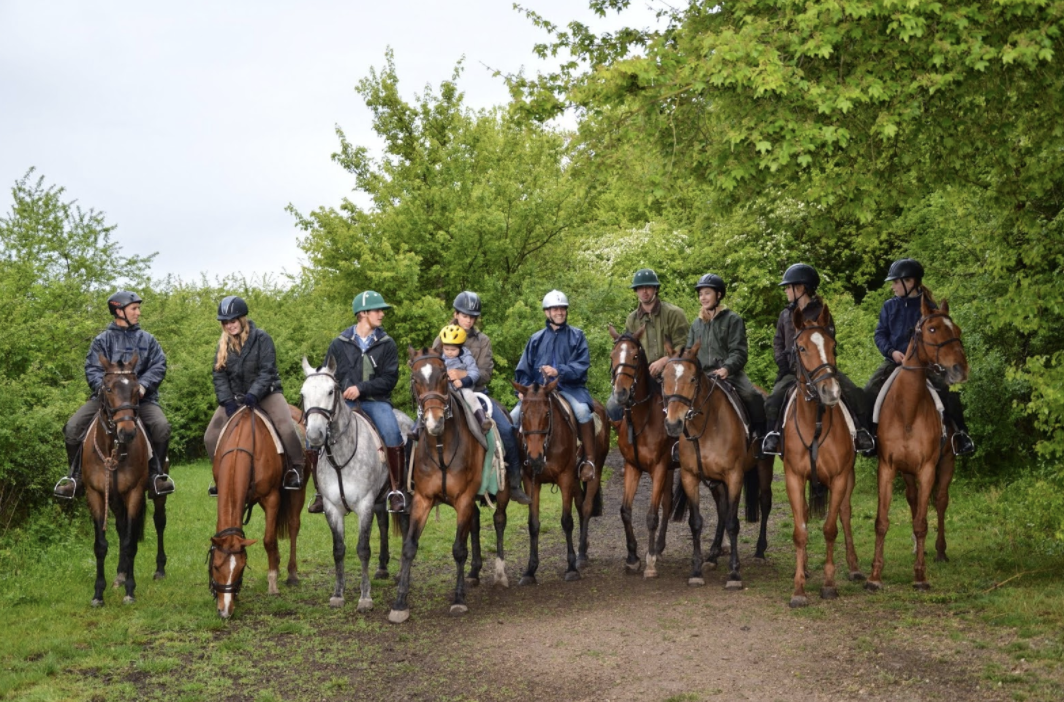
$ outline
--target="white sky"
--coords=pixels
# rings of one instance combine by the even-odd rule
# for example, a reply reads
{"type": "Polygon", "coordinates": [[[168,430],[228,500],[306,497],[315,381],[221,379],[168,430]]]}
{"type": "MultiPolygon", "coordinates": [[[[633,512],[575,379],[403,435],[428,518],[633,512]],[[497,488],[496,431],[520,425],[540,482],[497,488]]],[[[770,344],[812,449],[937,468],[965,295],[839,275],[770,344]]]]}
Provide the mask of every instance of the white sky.
{"type": "MultiPolygon", "coordinates": [[[[297,271],[302,260],[293,219],[284,209],[290,202],[304,214],[322,205],[335,206],[352,193],[353,179],[329,159],[339,145],[333,130],[338,123],[353,143],[375,145],[370,114],[352,88],[371,68],[383,66],[386,47],[393,47],[401,91],[407,99],[450,76],[455,63],[464,55],[466,69],[460,84],[469,107],[480,108],[507,102],[506,88],[482,64],[508,72],[540,69],[531,47],[547,38],[505,0],[394,0],[390,3],[365,1],[191,0],[175,3],[63,0],[0,0],[0,213],[10,211],[10,186],[32,166],[51,185],[66,187],[65,197],[104,213],[126,255],[158,252],[152,272],[157,279],[171,273],[186,280],[236,273],[252,276],[297,271]]],[[[642,0],[620,20],[598,21],[581,0],[524,0],[524,4],[559,25],[577,19],[602,30],[628,24],[647,26],[655,21],[642,0]]]]}

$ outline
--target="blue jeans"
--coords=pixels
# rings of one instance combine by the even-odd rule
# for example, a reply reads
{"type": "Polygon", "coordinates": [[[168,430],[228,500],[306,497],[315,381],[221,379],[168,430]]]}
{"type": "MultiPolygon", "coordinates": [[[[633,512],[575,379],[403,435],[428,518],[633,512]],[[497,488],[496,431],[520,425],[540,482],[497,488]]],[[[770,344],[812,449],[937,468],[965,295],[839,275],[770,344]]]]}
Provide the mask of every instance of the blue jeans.
{"type": "MultiPolygon", "coordinates": [[[[571,406],[579,424],[584,424],[591,421],[591,413],[588,405],[578,401],[570,394],[564,391],[558,390],[559,394],[567,400],[571,406]]],[[[510,413],[513,426],[520,426],[520,416],[521,402],[519,402],[510,413]]]]}
{"type": "Polygon", "coordinates": [[[403,446],[403,439],[391,405],[387,402],[377,401],[345,401],[352,410],[357,407],[363,411],[370,419],[380,434],[386,446],[391,447],[403,446]]]}
{"type": "Polygon", "coordinates": [[[497,427],[504,447],[504,459],[507,466],[516,466],[520,465],[520,460],[515,439],[512,430],[512,426],[509,418],[499,403],[491,401],[492,412],[491,416],[497,427]]]}

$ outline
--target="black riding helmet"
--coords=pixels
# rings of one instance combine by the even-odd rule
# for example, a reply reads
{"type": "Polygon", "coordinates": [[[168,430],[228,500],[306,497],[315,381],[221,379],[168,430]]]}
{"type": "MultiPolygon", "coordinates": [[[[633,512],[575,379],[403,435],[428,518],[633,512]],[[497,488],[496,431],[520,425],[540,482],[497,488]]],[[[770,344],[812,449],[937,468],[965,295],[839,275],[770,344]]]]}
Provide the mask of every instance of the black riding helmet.
{"type": "Polygon", "coordinates": [[[479,297],[475,292],[469,291],[463,291],[456,296],[453,303],[453,309],[457,312],[474,317],[481,317],[481,301],[479,297]]]}
{"type": "Polygon", "coordinates": [[[724,299],[726,292],[726,286],[724,281],[719,275],[708,273],[701,276],[694,287],[696,291],[707,287],[718,291],[720,300],[724,299]]]}
{"type": "Polygon", "coordinates": [[[813,295],[818,287],[820,282],[820,277],[815,268],[810,265],[802,263],[798,263],[792,265],[786,270],[782,280],[779,284],[780,287],[799,284],[805,286],[806,294],[813,295]]]}
{"type": "Polygon", "coordinates": [[[922,265],[914,259],[910,258],[903,258],[896,261],[891,265],[887,276],[884,282],[890,282],[897,279],[910,278],[915,279],[917,284],[921,282],[924,275],[924,270],[922,265]]]}
{"type": "Polygon", "coordinates": [[[630,288],[633,289],[640,287],[651,287],[660,288],[661,284],[659,279],[655,271],[648,268],[637,270],[634,275],[630,288]]]}
{"type": "Polygon", "coordinates": [[[113,317],[118,318],[118,311],[123,309],[128,306],[135,303],[141,303],[142,299],[134,292],[123,290],[116,292],[109,297],[107,302],[109,310],[113,317]]]}
{"type": "Polygon", "coordinates": [[[247,316],[249,311],[246,302],[241,298],[237,296],[226,296],[219,304],[217,318],[220,321],[230,321],[242,317],[247,316]]]}

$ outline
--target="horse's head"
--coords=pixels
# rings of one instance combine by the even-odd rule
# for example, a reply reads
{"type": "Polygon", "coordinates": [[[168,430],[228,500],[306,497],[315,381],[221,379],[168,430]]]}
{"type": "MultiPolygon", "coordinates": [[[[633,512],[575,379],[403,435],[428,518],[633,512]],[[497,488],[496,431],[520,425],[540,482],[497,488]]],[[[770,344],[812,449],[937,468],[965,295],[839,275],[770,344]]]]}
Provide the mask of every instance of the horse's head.
{"type": "Polygon", "coordinates": [[[931,372],[937,374],[944,374],[949,385],[965,382],[968,376],[968,364],[961,339],[961,328],[950,319],[948,301],[944,300],[940,309],[932,309],[924,296],[921,306],[921,318],[915,327],[914,340],[918,361],[931,372]]]}
{"type": "Polygon", "coordinates": [[[326,365],[316,369],[310,365],[305,356],[301,362],[305,375],[305,380],[301,390],[301,395],[306,427],[306,439],[311,448],[318,449],[325,443],[329,427],[337,412],[346,409],[339,386],[335,378],[336,360],[330,355],[326,365]]]}
{"type": "Polygon", "coordinates": [[[665,350],[669,359],[662,373],[662,388],[665,405],[665,430],[670,437],[680,437],[685,422],[694,411],[694,405],[701,387],[703,372],[697,355],[701,345],[700,339],[689,349],[682,349],[677,356],[671,344],[666,341],[665,350]]]}
{"type": "Polygon", "coordinates": [[[218,614],[224,619],[228,619],[233,613],[236,597],[242,586],[242,577],[247,561],[246,548],[257,541],[244,538],[244,531],[236,526],[219,532],[212,537],[210,550],[208,555],[209,583],[211,593],[216,599],[218,614]]]}
{"type": "Polygon", "coordinates": [[[408,347],[409,364],[411,369],[411,390],[417,407],[428,433],[433,436],[440,436],[444,429],[445,421],[450,414],[449,380],[444,360],[441,355],[427,348],[423,348],[419,351],[412,347],[408,347]]]}
{"type": "Polygon", "coordinates": [[[642,348],[640,341],[645,331],[645,326],[634,333],[619,334],[611,324],[608,331],[615,342],[610,356],[611,364],[611,379],[614,401],[621,405],[629,403],[634,397],[635,388],[640,374],[640,365],[646,365],[645,353],[642,348]]]}
{"type": "Polygon", "coordinates": [[[139,355],[134,354],[128,363],[124,362],[112,363],[101,353],[98,357],[104,370],[104,375],[99,394],[99,400],[107,418],[108,432],[114,435],[119,443],[129,444],[136,438],[140,393],[135,370],[139,355]]]}
{"type": "Polygon", "coordinates": [[[832,331],[834,324],[828,307],[825,303],[817,319],[807,319],[800,308],[795,307],[792,318],[796,334],[794,343],[798,366],[799,380],[803,383],[810,398],[817,395],[824,405],[830,407],[837,405],[841,398],[841,386],[837,378],[836,357],[836,342],[832,331]]]}
{"type": "Polygon", "coordinates": [[[526,460],[535,475],[541,473],[546,465],[553,425],[553,414],[549,395],[556,390],[558,383],[557,378],[546,385],[534,384],[528,387],[511,381],[514,388],[522,395],[521,408],[521,433],[523,438],[526,460]]]}

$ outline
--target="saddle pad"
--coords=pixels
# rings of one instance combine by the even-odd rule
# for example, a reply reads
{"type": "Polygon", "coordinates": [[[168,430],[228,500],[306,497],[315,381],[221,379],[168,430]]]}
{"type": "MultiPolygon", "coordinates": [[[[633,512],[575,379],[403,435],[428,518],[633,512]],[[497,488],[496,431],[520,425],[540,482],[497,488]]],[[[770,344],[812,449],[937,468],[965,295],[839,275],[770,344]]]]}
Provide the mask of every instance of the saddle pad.
{"type": "Polygon", "coordinates": [[[718,389],[722,390],[739,417],[747,437],[751,436],[750,425],[750,420],[748,414],[742,401],[734,387],[726,381],[722,381],[718,380],[715,384],[718,389]]]}
{"type": "MultiPolygon", "coordinates": [[[[903,369],[901,366],[897,366],[883,385],[875,402],[873,413],[873,422],[878,424],[882,405],[895,379],[903,369]]],[[[942,434],[945,438],[947,434],[947,429],[944,414],[944,405],[937,389],[927,380],[926,385],[934,402],[939,415],[942,428],[942,434]]]]}
{"type": "MultiPolygon", "coordinates": [[[[269,432],[274,443],[278,454],[284,454],[283,445],[271,420],[262,410],[256,408],[253,410],[258,418],[262,419],[269,432]]],[[[230,424],[237,415],[235,412],[234,415],[228,418],[219,434],[219,438],[215,448],[220,444],[228,429],[230,424]]]]}
{"type": "MultiPolygon", "coordinates": [[[[788,391],[787,400],[784,406],[783,422],[781,425],[781,429],[787,425],[790,409],[797,397],[798,386],[795,382],[788,391]]],[[[842,406],[847,410],[842,413],[852,438],[856,436],[856,425],[852,410],[842,401],[842,406]]]]}
{"type": "Polygon", "coordinates": [[[361,432],[363,428],[368,431],[377,449],[379,459],[383,465],[387,466],[387,455],[384,442],[379,432],[368,416],[361,412],[356,410],[352,410],[353,418],[356,424],[356,432],[361,432]]]}
{"type": "MultiPolygon", "coordinates": [[[[473,412],[474,408],[468,406],[460,391],[456,390],[453,386],[449,386],[449,392],[452,402],[457,402],[465,406],[468,411],[462,413],[465,417],[468,428],[481,446],[486,450],[488,449],[488,442],[479,423],[477,421],[473,412]]],[[[478,393],[474,393],[484,409],[486,418],[491,415],[490,404],[486,409],[484,406],[486,397],[478,393]]]]}

